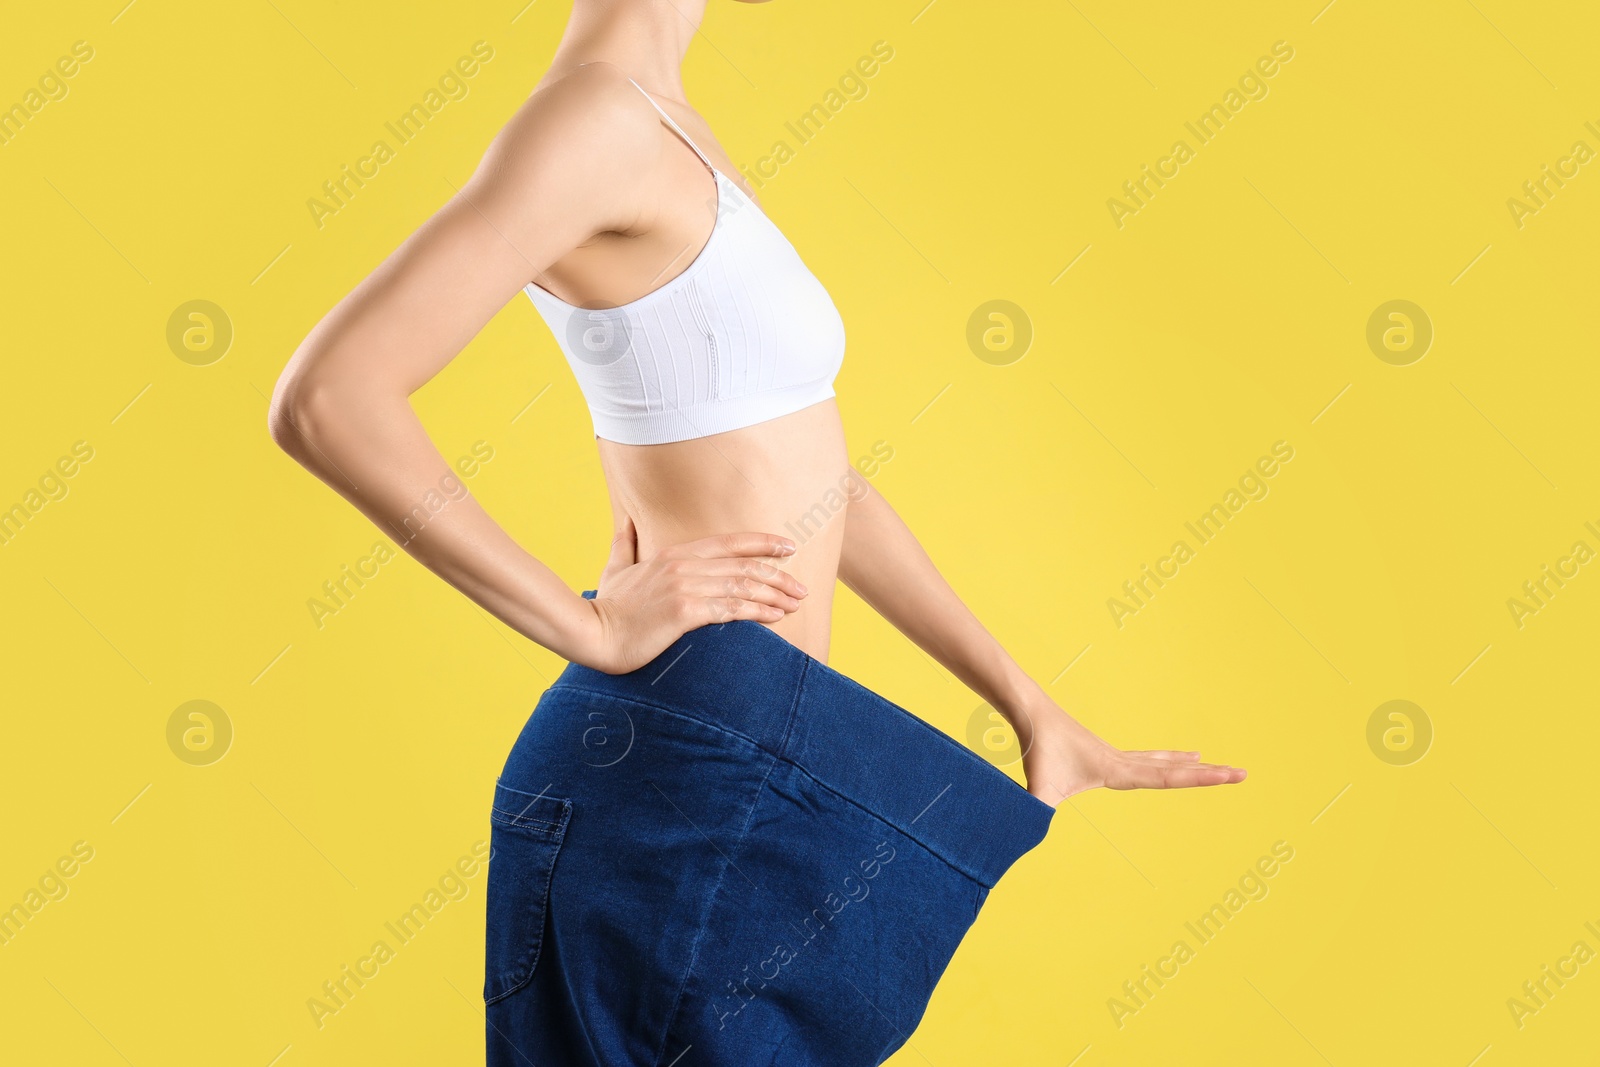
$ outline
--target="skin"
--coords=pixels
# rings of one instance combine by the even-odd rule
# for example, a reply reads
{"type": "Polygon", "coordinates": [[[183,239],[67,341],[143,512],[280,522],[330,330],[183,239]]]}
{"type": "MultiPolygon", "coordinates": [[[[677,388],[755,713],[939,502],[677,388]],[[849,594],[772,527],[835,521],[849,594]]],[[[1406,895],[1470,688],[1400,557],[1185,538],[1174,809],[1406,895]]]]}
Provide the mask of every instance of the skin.
{"type": "Polygon", "coordinates": [[[714,177],[627,79],[630,75],[686,130],[719,170],[755,197],[682,90],[681,62],[704,14],[705,0],[578,0],[547,74],[490,144],[471,180],[323,318],[298,347],[276,384],[268,421],[274,442],[394,537],[404,550],[513,629],[569,660],[614,674],[642,667],[690,628],[731,619],[755,620],[826,663],[835,580],[843,583],[1008,719],[1020,736],[1028,791],[1052,806],[1084,789],[1199,786],[1239,782],[1243,769],[1200,762],[1194,751],[1123,751],[1109,745],[1068,715],[1021,669],[959,599],[889,503],[851,467],[837,405],[832,399],[754,426],[684,442],[634,447],[596,438],[617,531],[593,601],[586,600],[509,536],[469,494],[419,523],[422,502],[453,470],[427,437],[407,398],[440,371],[530,280],[577,307],[616,307],[667,284],[692,262],[711,234],[716,196],[714,177]],[[778,533],[843,486],[849,502],[800,543],[778,533]]]}

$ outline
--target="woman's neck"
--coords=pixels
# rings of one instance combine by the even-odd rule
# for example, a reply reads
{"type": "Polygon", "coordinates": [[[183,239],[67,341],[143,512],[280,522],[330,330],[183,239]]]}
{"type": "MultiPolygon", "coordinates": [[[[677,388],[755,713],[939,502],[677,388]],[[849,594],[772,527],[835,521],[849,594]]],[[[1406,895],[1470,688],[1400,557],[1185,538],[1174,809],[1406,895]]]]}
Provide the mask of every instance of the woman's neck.
{"type": "Polygon", "coordinates": [[[681,75],[682,61],[702,19],[707,0],[574,0],[573,10],[549,68],[539,87],[562,77],[585,63],[606,62],[618,67],[655,96],[686,102],[681,75]]]}

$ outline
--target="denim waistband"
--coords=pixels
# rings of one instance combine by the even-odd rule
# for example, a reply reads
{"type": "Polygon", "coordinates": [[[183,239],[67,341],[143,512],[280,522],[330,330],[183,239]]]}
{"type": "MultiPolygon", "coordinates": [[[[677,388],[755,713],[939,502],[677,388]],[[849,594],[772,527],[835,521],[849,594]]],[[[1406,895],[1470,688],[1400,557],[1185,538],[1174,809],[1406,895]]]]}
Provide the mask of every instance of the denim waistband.
{"type": "Polygon", "coordinates": [[[829,789],[877,816],[984,886],[992,887],[1013,863],[1043,840],[1055,811],[966,746],[896,704],[804,652],[768,628],[752,621],[742,620],[689,630],[650,663],[628,674],[613,675],[570,663],[551,688],[579,688],[669,709],[745,737],[774,756],[793,763],[829,789]]]}

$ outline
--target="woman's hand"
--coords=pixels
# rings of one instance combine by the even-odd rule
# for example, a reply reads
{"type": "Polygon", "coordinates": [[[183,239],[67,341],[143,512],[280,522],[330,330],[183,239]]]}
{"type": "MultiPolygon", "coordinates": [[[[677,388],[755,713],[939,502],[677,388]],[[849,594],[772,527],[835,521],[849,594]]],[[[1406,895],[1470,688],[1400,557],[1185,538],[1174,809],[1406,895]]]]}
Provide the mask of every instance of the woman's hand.
{"type": "Polygon", "coordinates": [[[807,589],[793,577],[773,563],[794,553],[795,545],[785,538],[765,533],[735,533],[669,546],[649,560],[637,561],[637,534],[631,518],[615,538],[591,604],[600,624],[583,664],[610,674],[626,673],[650,662],[684,633],[700,626],[744,619],[771,623],[798,609],[807,589]]]}
{"type": "Polygon", "coordinates": [[[1243,768],[1199,762],[1199,752],[1164,750],[1128,751],[1114,749],[1042,695],[1033,705],[1011,719],[1024,749],[1023,762],[1029,793],[1054,807],[1071,795],[1096,787],[1116,789],[1173,788],[1230,784],[1242,781],[1247,774],[1243,768]]]}

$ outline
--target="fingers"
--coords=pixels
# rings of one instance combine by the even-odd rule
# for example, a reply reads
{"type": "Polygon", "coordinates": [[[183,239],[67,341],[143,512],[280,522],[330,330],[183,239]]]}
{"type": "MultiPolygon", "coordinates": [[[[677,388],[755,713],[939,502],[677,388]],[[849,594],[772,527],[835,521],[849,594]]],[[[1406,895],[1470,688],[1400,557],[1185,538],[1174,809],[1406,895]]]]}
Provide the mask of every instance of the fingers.
{"type": "Polygon", "coordinates": [[[1242,768],[1184,760],[1150,759],[1140,758],[1134,753],[1124,753],[1108,772],[1106,786],[1115,789],[1157,788],[1183,788],[1237,783],[1244,780],[1247,772],[1242,768]]]}
{"type": "Polygon", "coordinates": [[[683,579],[681,589],[684,593],[714,601],[735,600],[746,601],[778,608],[783,614],[798,610],[801,601],[799,596],[788,593],[780,586],[746,576],[728,576],[700,575],[683,579]]]}
{"type": "Polygon", "coordinates": [[[1200,753],[1196,751],[1154,750],[1129,750],[1126,755],[1145,758],[1152,758],[1173,761],[1198,761],[1200,753]]]}
{"type": "Polygon", "coordinates": [[[775,534],[751,532],[745,532],[714,536],[691,542],[671,546],[663,551],[662,555],[666,556],[708,559],[728,557],[785,557],[793,555],[797,548],[792,541],[775,534]]]}
{"type": "Polygon", "coordinates": [[[760,622],[774,622],[784,617],[786,613],[783,608],[738,597],[708,597],[697,601],[702,607],[705,623],[718,624],[738,620],[750,620],[760,622]]]}
{"type": "Polygon", "coordinates": [[[692,562],[695,573],[709,577],[728,578],[747,578],[764,583],[794,598],[804,597],[808,592],[807,588],[792,575],[771,563],[768,558],[723,558],[692,562]]]}

